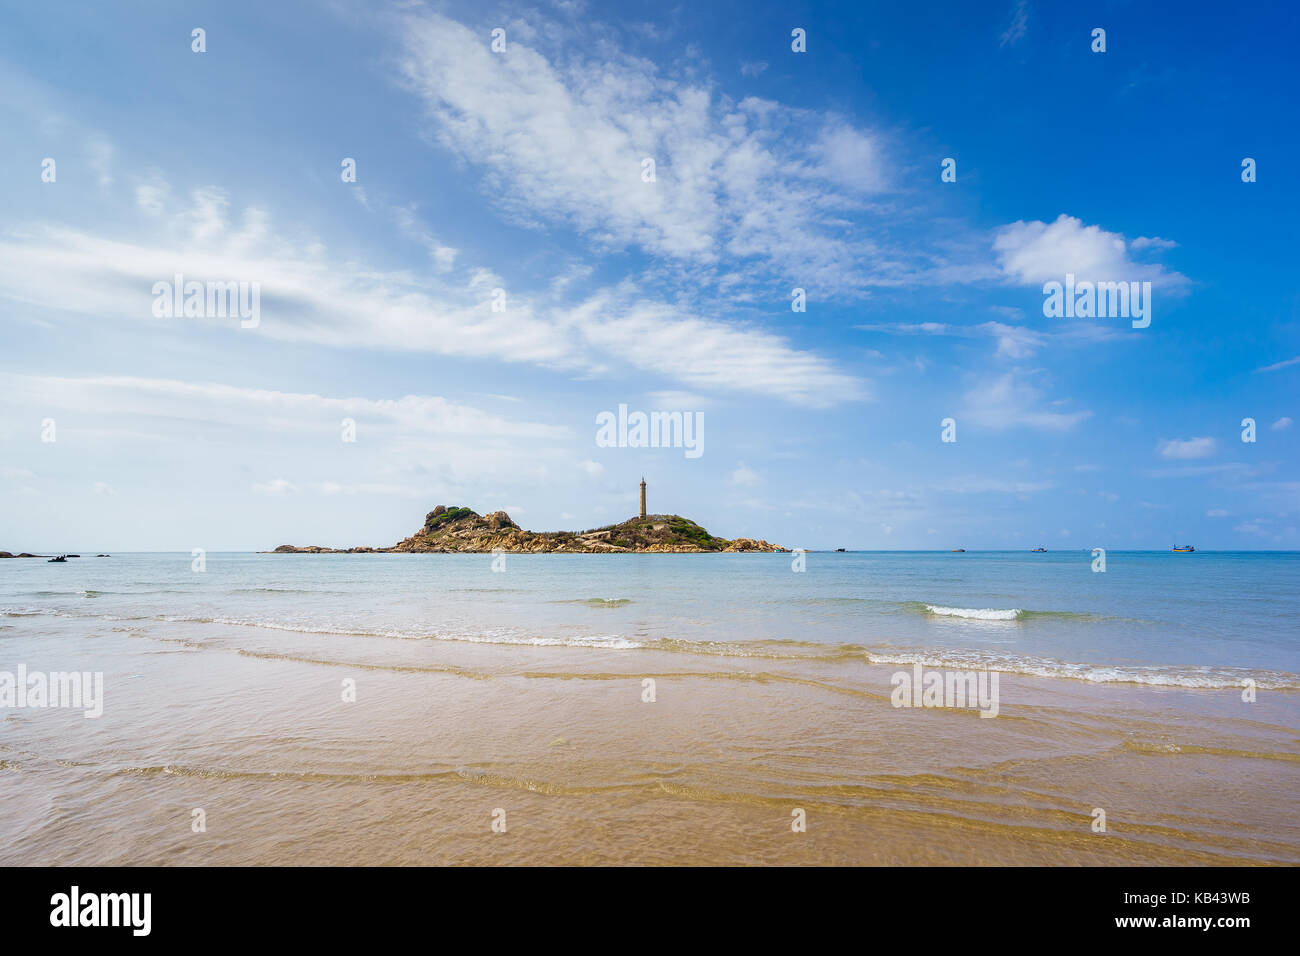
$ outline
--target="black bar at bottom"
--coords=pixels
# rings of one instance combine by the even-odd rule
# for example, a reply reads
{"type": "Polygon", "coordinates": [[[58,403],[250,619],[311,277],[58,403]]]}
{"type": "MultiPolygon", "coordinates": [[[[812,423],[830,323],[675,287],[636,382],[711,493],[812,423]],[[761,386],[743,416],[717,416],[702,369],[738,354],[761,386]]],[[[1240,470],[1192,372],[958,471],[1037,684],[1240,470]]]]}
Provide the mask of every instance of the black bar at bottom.
{"type": "Polygon", "coordinates": [[[817,937],[849,931],[863,942],[931,943],[949,948],[1009,938],[1003,934],[1042,931],[1041,943],[1083,939],[1202,940],[1229,945],[1262,930],[1278,933],[1292,926],[1295,869],[1128,868],[746,869],[400,869],[322,868],[201,869],[195,868],[11,868],[0,872],[0,905],[6,942],[76,935],[80,943],[95,938],[135,941],[273,942],[336,945],[347,940],[451,939],[450,934],[515,934],[530,943],[656,938],[658,932],[702,920],[718,933],[740,939],[784,929],[817,937]]]}

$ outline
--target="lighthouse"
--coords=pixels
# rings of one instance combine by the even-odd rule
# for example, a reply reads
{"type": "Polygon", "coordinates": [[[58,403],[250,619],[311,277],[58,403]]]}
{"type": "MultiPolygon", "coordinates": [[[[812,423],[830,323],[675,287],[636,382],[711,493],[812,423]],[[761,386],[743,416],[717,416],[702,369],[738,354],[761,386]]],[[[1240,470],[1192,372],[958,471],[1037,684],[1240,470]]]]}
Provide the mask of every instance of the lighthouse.
{"type": "Polygon", "coordinates": [[[639,515],[641,518],[645,518],[647,514],[646,507],[646,483],[644,477],[643,477],[640,483],[640,504],[639,515]]]}

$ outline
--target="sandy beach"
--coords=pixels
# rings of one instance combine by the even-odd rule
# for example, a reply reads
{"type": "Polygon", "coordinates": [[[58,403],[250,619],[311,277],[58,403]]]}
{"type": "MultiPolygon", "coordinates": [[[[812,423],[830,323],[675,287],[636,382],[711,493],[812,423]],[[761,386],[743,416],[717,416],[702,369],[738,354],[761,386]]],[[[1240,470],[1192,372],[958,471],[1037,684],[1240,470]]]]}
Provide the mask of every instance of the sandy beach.
{"type": "Polygon", "coordinates": [[[740,658],[701,647],[674,650],[501,644],[375,636],[329,639],[296,630],[201,622],[143,622],[11,613],[0,628],[0,650],[22,653],[30,668],[90,665],[103,670],[109,698],[102,717],[91,720],[72,710],[10,710],[0,740],[0,861],[7,865],[126,864],[909,864],[1294,864],[1300,862],[1300,830],[1293,810],[1300,770],[1294,691],[1264,692],[1248,705],[1238,691],[1082,681],[1001,674],[999,716],[984,720],[975,709],[893,707],[891,678],[900,666],[869,664],[859,652],[757,642],[740,658]],[[1106,832],[1093,831],[1097,808],[1105,811],[1106,832]],[[194,810],[203,810],[205,832],[193,832],[194,810]],[[355,681],[355,702],[342,699],[348,680],[355,681]],[[807,832],[791,828],[799,809],[807,832]]]}

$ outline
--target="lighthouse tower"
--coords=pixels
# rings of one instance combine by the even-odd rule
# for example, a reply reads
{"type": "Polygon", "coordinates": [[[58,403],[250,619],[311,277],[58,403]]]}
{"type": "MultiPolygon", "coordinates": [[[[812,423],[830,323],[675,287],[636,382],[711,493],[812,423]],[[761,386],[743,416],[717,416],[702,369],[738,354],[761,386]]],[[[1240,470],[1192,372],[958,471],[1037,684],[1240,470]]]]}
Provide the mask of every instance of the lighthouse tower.
{"type": "Polygon", "coordinates": [[[639,515],[641,518],[645,518],[647,513],[646,508],[646,483],[644,477],[643,477],[640,483],[640,506],[639,515]]]}

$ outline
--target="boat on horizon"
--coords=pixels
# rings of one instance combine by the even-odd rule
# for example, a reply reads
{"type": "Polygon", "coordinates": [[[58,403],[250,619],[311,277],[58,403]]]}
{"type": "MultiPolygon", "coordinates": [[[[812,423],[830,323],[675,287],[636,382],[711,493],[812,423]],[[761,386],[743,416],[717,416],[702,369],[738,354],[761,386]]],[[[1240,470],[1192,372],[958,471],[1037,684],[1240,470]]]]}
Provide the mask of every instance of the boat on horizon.
{"type": "Polygon", "coordinates": [[[1039,548],[1031,549],[1031,553],[1046,553],[1047,549],[1040,547],[1039,548]]]}
{"type": "Polygon", "coordinates": [[[962,548],[957,548],[959,549],[952,549],[952,553],[965,553],[966,549],[962,548]]]}
{"type": "Polygon", "coordinates": [[[1171,550],[1176,553],[1190,553],[1195,552],[1195,548],[1192,545],[1182,546],[1183,547],[1175,546],[1171,550]]]}

